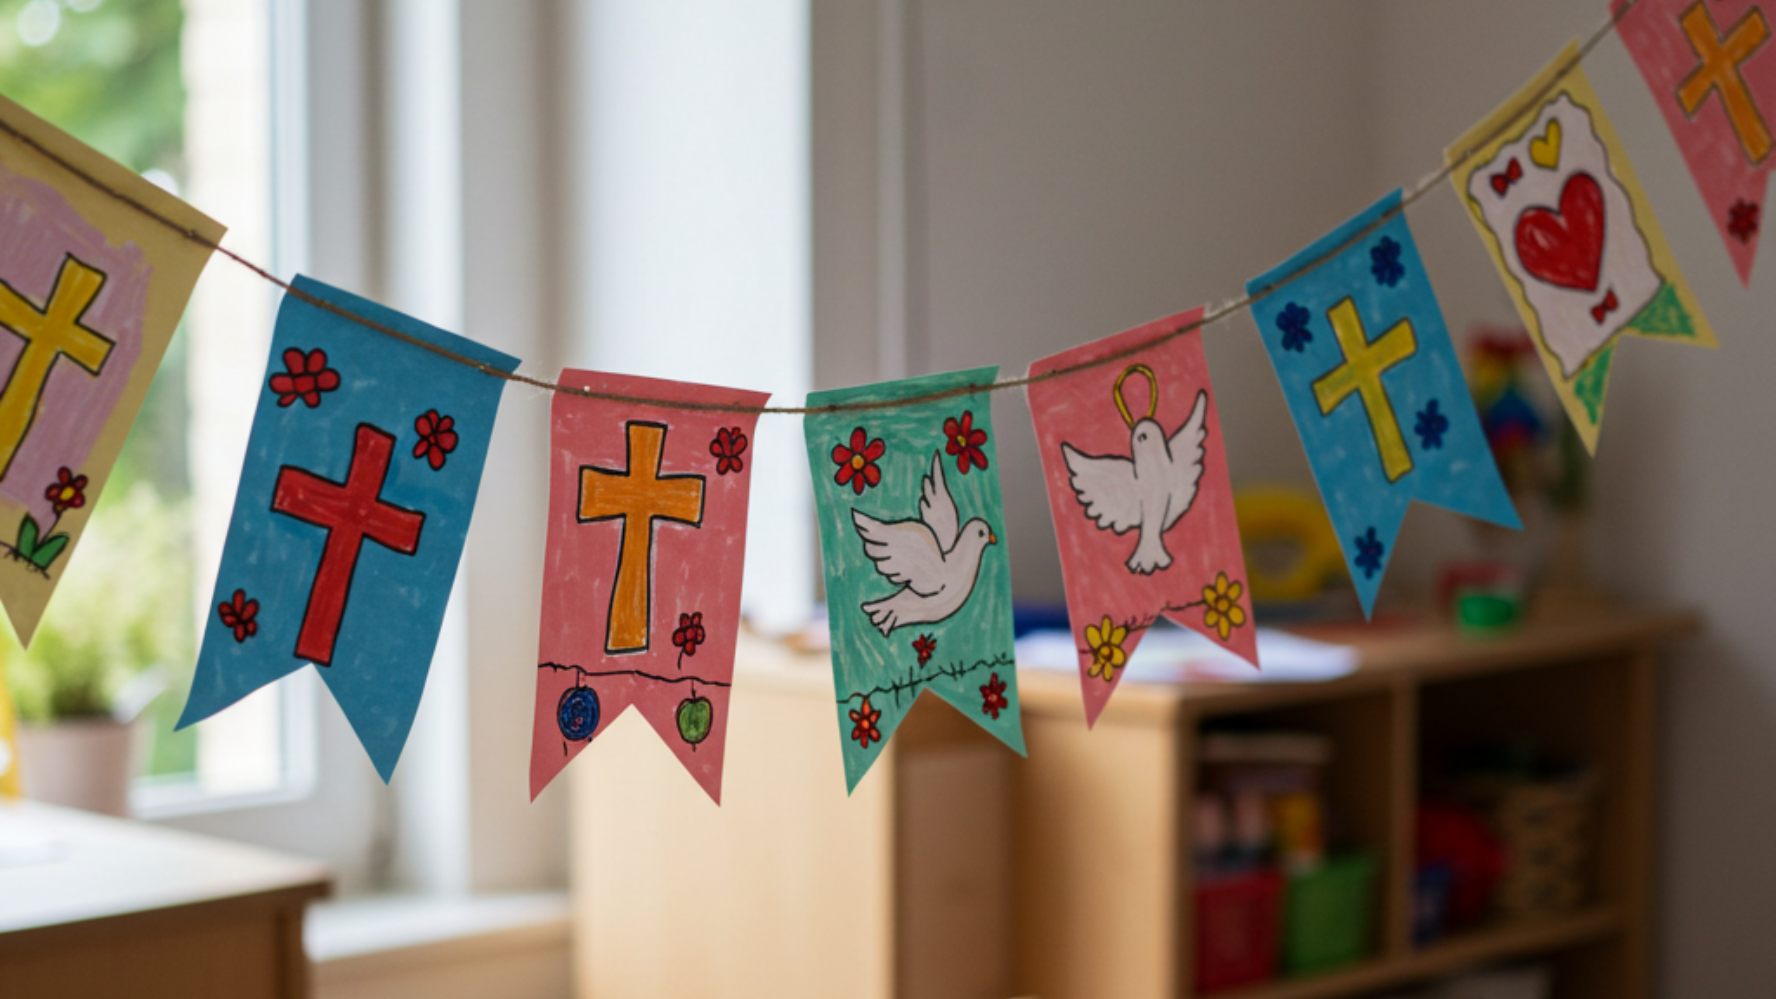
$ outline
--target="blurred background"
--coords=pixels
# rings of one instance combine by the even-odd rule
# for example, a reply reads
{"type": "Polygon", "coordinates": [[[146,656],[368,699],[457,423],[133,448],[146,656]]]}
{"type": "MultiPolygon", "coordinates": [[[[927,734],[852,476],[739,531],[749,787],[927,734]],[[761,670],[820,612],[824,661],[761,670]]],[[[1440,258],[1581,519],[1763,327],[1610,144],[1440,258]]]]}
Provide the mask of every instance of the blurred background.
{"type": "MultiPolygon", "coordinates": [[[[987,364],[1015,376],[1034,358],[1238,292],[1246,281],[1390,191],[1438,169],[1444,147],[1608,14],[1601,1],[1283,0],[1236,4],[1140,0],[383,0],[0,0],[0,91],[229,225],[228,246],[286,276],[302,271],[520,356],[543,378],[565,365],[768,389],[790,405],[805,391],[987,364]]],[[[91,528],[32,650],[0,649],[22,716],[29,722],[142,705],[147,745],[131,805],[140,818],[327,859],[348,897],[557,898],[570,882],[566,782],[525,801],[544,500],[547,396],[516,385],[507,392],[473,530],[418,723],[394,784],[383,787],[329,698],[303,673],[184,733],[173,734],[218,556],[276,302],[271,287],[221,259],[208,268],[91,528]]],[[[1585,571],[1615,595],[1704,613],[1704,636],[1683,645],[1662,676],[1657,984],[1670,997],[1741,997],[1776,979],[1776,856],[1766,844],[1776,816],[1776,640],[1776,539],[1763,512],[1776,488],[1768,444],[1776,399],[1757,372],[1776,370],[1767,260],[1742,289],[1644,82],[1614,37],[1584,63],[1722,345],[1718,353],[1634,340],[1618,354],[1582,526],[1585,571]]],[[[816,607],[816,562],[799,423],[767,416],[759,427],[745,606],[759,631],[797,630],[816,607]]],[[[1243,312],[1204,330],[1235,486],[1313,484],[1251,319],[1243,312]]],[[[1512,304],[1452,190],[1443,186],[1407,211],[1449,324],[1467,358],[1477,332],[1518,326],[1512,304]]],[[[1015,586],[1022,603],[1058,603],[1062,579],[1022,394],[995,396],[1015,586]]],[[[1447,562],[1506,547],[1535,571],[1558,544],[1551,514],[1525,510],[1531,537],[1502,543],[1441,510],[1415,507],[1400,538],[1381,610],[1418,601],[1447,562]]],[[[1549,487],[1526,488],[1518,502],[1552,510],[1549,487]]]]}

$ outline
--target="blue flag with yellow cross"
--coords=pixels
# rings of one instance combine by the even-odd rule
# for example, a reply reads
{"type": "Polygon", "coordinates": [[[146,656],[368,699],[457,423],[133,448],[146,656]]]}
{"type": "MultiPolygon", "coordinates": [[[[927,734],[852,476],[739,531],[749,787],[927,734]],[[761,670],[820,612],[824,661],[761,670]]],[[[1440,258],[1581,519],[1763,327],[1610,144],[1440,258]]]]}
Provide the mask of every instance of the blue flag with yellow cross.
{"type": "Polygon", "coordinates": [[[1416,499],[1511,528],[1521,527],[1486,441],[1437,302],[1403,213],[1398,189],[1275,268],[1247,282],[1253,316],[1284,393],[1366,615],[1370,614],[1409,502],[1416,499]]]}

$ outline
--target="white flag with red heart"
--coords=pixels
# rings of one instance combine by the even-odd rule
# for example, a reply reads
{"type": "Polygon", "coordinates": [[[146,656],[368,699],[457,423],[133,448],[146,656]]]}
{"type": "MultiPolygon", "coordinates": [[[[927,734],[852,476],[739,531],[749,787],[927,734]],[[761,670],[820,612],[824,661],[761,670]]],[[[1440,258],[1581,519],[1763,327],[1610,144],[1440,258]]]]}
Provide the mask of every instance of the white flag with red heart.
{"type": "Polygon", "coordinates": [[[1544,107],[1524,136],[1501,147],[1491,161],[1469,176],[1468,193],[1500,243],[1505,266],[1522,285],[1524,296],[1538,315],[1544,341],[1559,360],[1563,374],[1571,376],[1655,297],[1662,283],[1653,266],[1646,240],[1636,227],[1628,193],[1611,171],[1608,154],[1593,126],[1591,115],[1563,94],[1544,107]]]}
{"type": "Polygon", "coordinates": [[[1511,98],[1448,149],[1452,181],[1500,270],[1557,393],[1584,444],[1594,452],[1601,422],[1615,342],[1626,333],[1714,347],[1715,339],[1682,275],[1615,132],[1578,64],[1577,47],[1573,44],[1511,98]]]}

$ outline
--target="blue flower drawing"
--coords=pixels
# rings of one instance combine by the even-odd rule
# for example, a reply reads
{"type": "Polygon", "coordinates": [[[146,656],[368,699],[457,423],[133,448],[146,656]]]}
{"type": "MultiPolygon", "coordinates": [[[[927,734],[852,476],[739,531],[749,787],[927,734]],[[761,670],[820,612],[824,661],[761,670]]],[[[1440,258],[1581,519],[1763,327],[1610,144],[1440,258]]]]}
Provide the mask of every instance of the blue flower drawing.
{"type": "Polygon", "coordinates": [[[1424,449],[1441,449],[1443,435],[1449,430],[1449,422],[1446,416],[1439,411],[1439,405],[1437,399],[1432,399],[1417,415],[1415,431],[1420,438],[1424,449]]]}
{"type": "Polygon", "coordinates": [[[1363,570],[1366,579],[1371,578],[1380,570],[1385,547],[1377,537],[1375,527],[1370,527],[1365,535],[1359,536],[1356,540],[1359,552],[1355,560],[1357,567],[1363,570]]]}
{"type": "Polygon", "coordinates": [[[1390,288],[1394,287],[1404,276],[1404,268],[1400,261],[1402,246],[1390,237],[1384,236],[1371,251],[1372,265],[1371,270],[1378,283],[1390,288]]]}
{"type": "Polygon", "coordinates": [[[1312,341],[1314,335],[1306,328],[1311,315],[1307,309],[1295,302],[1289,302],[1276,319],[1276,325],[1283,332],[1282,345],[1286,351],[1303,352],[1306,344],[1312,341]]]}

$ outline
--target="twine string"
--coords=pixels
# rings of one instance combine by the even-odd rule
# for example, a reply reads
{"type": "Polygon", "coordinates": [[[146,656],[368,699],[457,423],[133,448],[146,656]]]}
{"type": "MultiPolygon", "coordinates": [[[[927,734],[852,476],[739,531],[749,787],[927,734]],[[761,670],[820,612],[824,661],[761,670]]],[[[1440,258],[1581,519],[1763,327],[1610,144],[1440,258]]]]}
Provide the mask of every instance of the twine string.
{"type": "Polygon", "coordinates": [[[0,130],[89,186],[173,231],[184,239],[216,252],[308,305],[493,377],[547,391],[602,401],[696,411],[756,415],[815,415],[905,408],[948,399],[1020,388],[1112,364],[1152,349],[1246,309],[1336,257],[1402,213],[1541,105],[1641,0],[1626,0],[1563,62],[1547,82],[1476,142],[1402,192],[1401,198],[1370,223],[1273,282],[1204,309],[1198,317],[1115,350],[1036,373],[979,384],[962,385],[889,400],[855,400],[812,406],[765,406],[678,400],[591,390],[503,370],[402,331],[307,292],[246,257],[163,214],[124,191],[120,191],[0,117],[0,130]]]}

